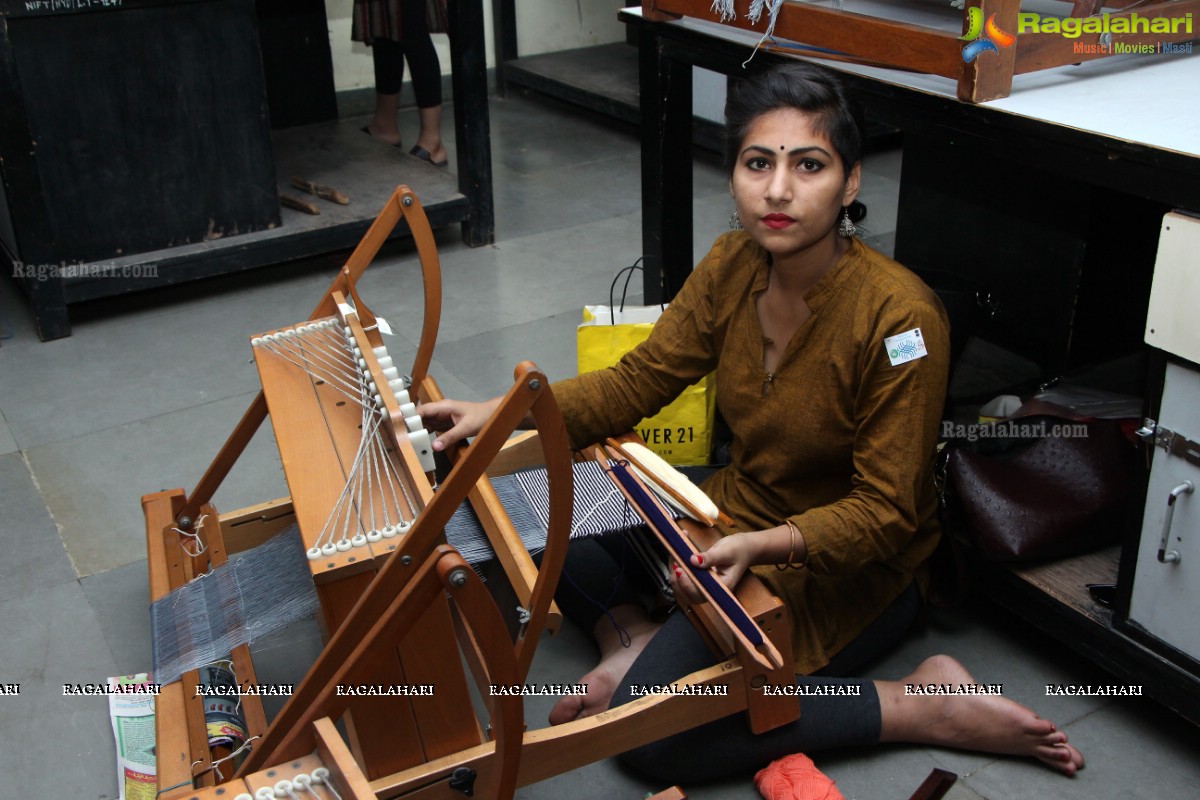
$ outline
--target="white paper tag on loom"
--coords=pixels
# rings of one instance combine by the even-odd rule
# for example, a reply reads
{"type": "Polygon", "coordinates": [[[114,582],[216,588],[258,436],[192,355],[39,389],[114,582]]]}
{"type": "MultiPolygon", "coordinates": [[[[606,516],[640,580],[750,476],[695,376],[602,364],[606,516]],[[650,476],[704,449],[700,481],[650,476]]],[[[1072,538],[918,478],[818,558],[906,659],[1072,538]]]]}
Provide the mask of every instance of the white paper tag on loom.
{"type": "Polygon", "coordinates": [[[884,345],[892,367],[920,358],[924,357],[928,354],[920,328],[915,328],[909,331],[885,338],[884,345]]]}

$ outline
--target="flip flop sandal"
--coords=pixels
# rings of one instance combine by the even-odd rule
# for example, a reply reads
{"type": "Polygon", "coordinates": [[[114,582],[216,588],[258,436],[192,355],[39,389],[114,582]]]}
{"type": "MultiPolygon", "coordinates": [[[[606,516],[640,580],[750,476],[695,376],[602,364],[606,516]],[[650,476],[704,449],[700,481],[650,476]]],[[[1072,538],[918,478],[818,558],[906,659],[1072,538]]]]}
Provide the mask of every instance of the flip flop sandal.
{"type": "Polygon", "coordinates": [[[448,158],[438,162],[434,161],[430,152],[426,149],[418,145],[414,145],[408,153],[437,167],[446,167],[448,164],[448,158]]]}

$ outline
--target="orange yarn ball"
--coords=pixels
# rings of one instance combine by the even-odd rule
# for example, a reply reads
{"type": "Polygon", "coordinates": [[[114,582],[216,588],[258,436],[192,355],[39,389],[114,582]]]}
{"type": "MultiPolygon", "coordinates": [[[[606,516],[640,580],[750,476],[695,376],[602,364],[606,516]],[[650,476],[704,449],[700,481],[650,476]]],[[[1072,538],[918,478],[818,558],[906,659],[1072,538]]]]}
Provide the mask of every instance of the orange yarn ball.
{"type": "Polygon", "coordinates": [[[803,754],[794,754],[773,762],[755,775],[755,784],[765,800],[845,800],[833,781],[821,772],[817,768],[810,758],[803,754]]]}

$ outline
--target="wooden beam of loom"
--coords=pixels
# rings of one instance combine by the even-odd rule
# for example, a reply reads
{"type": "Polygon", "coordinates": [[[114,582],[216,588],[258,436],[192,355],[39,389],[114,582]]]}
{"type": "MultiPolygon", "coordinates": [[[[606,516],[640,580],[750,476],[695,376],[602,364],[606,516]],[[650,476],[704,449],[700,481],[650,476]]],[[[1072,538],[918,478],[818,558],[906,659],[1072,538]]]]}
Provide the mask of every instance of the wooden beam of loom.
{"type": "MultiPolygon", "coordinates": [[[[265,386],[191,498],[171,496],[168,501],[147,499],[148,538],[155,557],[150,572],[162,575],[157,598],[209,568],[208,555],[187,556],[181,546],[194,543],[197,512],[188,511],[226,474],[261,420],[263,405],[270,409],[293,497],[230,515],[238,524],[248,526],[250,538],[261,540],[282,527],[284,519],[296,519],[309,546],[330,513],[362,435],[359,425],[338,410],[345,400],[301,369],[288,369],[286,363],[271,358],[257,359],[265,386]],[[312,434],[327,429],[329,436],[312,434]]],[[[462,691],[446,691],[447,701],[435,704],[403,701],[362,703],[346,723],[351,742],[374,776],[481,742],[484,731],[475,723],[464,726],[459,721],[472,715],[453,635],[450,612],[444,601],[435,601],[413,631],[414,641],[387,658],[393,666],[374,677],[395,682],[441,681],[449,686],[457,675],[462,691]]],[[[317,306],[316,313],[338,310],[369,368],[369,377],[381,387],[388,385],[372,349],[381,343],[376,318],[358,296],[354,282],[394,226],[406,215],[416,236],[424,276],[426,308],[422,341],[412,373],[420,377],[423,390],[437,392],[427,370],[440,312],[440,272],[432,236],[419,202],[405,186],[400,188],[317,306]]],[[[336,631],[396,545],[385,544],[352,552],[337,551],[312,563],[324,611],[323,622],[328,631],[336,631]]],[[[195,769],[206,774],[212,761],[207,748],[202,707],[194,697],[195,672],[167,693],[180,694],[181,714],[164,718],[187,732],[178,753],[185,768],[167,788],[189,783],[195,769]]],[[[408,440],[395,432],[401,416],[389,392],[380,395],[386,409],[390,459],[396,462],[389,471],[403,476],[403,489],[409,500],[402,517],[412,520],[432,498],[430,479],[417,464],[408,440]]],[[[509,556],[505,561],[521,566],[513,583],[521,599],[536,607],[536,574],[528,554],[522,551],[524,562],[509,556]]],[[[490,534],[499,531],[508,540],[519,541],[499,504],[488,504],[479,514],[490,534]]],[[[371,497],[363,508],[361,496],[354,499],[355,510],[364,516],[379,500],[371,497]]],[[[487,479],[480,478],[473,494],[478,494],[487,479]]],[[[533,648],[523,647],[526,665],[533,648]]],[[[553,590],[539,593],[549,598],[553,590]]]]}
{"type": "MultiPolygon", "coordinates": [[[[409,571],[404,587],[391,598],[383,612],[374,618],[368,634],[343,653],[335,639],[325,654],[337,657],[331,682],[318,685],[309,677],[285,709],[281,717],[296,703],[302,704],[291,736],[274,737],[275,726],[254,752],[261,755],[261,762],[248,759],[243,771],[249,771],[273,760],[287,761],[300,756],[286,753],[291,747],[306,751],[321,744],[311,726],[322,718],[338,716],[347,709],[348,699],[339,695],[335,687],[371,679],[384,657],[386,643],[402,640],[430,605],[448,591],[483,651],[489,655],[485,663],[489,678],[494,684],[511,685],[520,681],[516,659],[500,614],[479,578],[453,548],[441,544],[420,565],[409,571]]],[[[522,698],[517,694],[495,699],[492,721],[498,766],[485,797],[509,798],[514,793],[524,719],[522,698]]]]}
{"type": "MultiPolygon", "coordinates": [[[[335,312],[334,292],[345,287],[347,279],[356,282],[370,264],[391,233],[402,220],[407,223],[416,244],[421,263],[424,289],[424,312],[421,336],[411,374],[414,384],[419,384],[428,373],[440,321],[442,298],[440,270],[435,241],[431,228],[418,198],[408,186],[402,184],[395,191],[346,262],[343,272],[336,277],[309,317],[313,319],[329,316],[335,312]]],[[[261,391],[255,398],[216,457],[176,516],[175,521],[182,529],[190,530],[202,505],[209,502],[267,415],[267,403],[261,391]]]]}
{"type": "MultiPolygon", "coordinates": [[[[534,585],[537,579],[538,570],[513,525],[508,521],[508,517],[490,481],[481,478],[468,496],[468,499],[521,606],[525,608],[530,607],[534,585]]],[[[536,431],[528,431],[523,434],[509,439],[488,466],[487,475],[494,476],[515,471],[516,463],[507,468],[500,461],[515,441],[531,437],[535,443],[540,444],[536,431]]],[[[432,379],[427,379],[420,388],[421,402],[434,402],[444,399],[439,387],[432,379]]],[[[561,625],[562,615],[556,604],[552,603],[547,619],[546,628],[552,633],[557,633],[561,625]]],[[[446,453],[453,464],[466,452],[466,442],[461,442],[446,453]]]]}
{"type": "MultiPolygon", "coordinates": [[[[412,565],[431,553],[443,528],[513,430],[530,414],[541,433],[550,481],[550,529],[542,567],[532,595],[529,621],[518,638],[514,652],[518,664],[527,664],[544,623],[565,555],[571,515],[570,459],[564,426],[545,377],[530,364],[519,365],[517,380],[424,512],[334,634],[303,682],[272,724],[262,742],[246,760],[242,771],[260,769],[269,759],[284,760],[303,754],[311,745],[306,725],[318,700],[325,703],[344,662],[351,658],[367,658],[357,653],[396,597],[403,592],[413,574],[412,565]]],[[[520,669],[522,681],[526,668],[520,669]]]]}
{"type": "MultiPolygon", "coordinates": [[[[517,780],[518,788],[530,785],[745,710],[747,700],[739,666],[733,662],[725,662],[698,671],[673,682],[677,692],[648,695],[596,715],[549,727],[526,731],[523,737],[517,780]]],[[[457,770],[472,770],[480,781],[491,781],[495,766],[496,743],[488,742],[455,755],[370,782],[377,798],[403,798],[407,800],[458,800],[462,794],[448,788],[449,779],[457,770]]]]}
{"type": "MultiPolygon", "coordinates": [[[[450,610],[444,601],[436,601],[375,677],[383,683],[425,684],[437,679],[448,690],[435,702],[422,698],[395,697],[349,701],[351,714],[346,725],[371,778],[481,742],[482,728],[461,722],[472,717],[467,686],[453,636],[450,610]]],[[[367,418],[355,410],[339,388],[285,359],[255,351],[296,516],[307,548],[315,548],[329,518],[340,517],[344,492],[356,470],[367,418]]],[[[430,546],[419,523],[405,535],[322,554],[309,562],[318,588],[326,625],[331,634],[343,626],[376,573],[393,557],[414,558],[430,546]]],[[[390,468],[400,479],[406,506],[401,513],[405,519],[425,518],[434,493],[404,433],[395,432],[395,421],[403,418],[389,394],[383,394],[381,439],[390,468]]],[[[332,296],[377,386],[386,387],[386,381],[357,318],[366,311],[360,298],[351,309],[340,289],[332,296]]],[[[386,502],[384,487],[357,491],[351,506],[344,506],[353,530],[341,533],[343,542],[354,533],[357,540],[368,529],[364,521],[386,502]]],[[[507,547],[520,540],[499,503],[478,511],[486,530],[503,533],[507,547]]],[[[533,577],[521,572],[513,581],[519,597],[533,607],[536,587],[533,577]]],[[[498,546],[508,557],[505,561],[533,565],[522,545],[516,555],[498,546]]],[[[478,469],[470,496],[491,488],[478,469]]],[[[303,344],[305,324],[288,330],[289,341],[303,344]]],[[[438,392],[431,376],[424,380],[426,391],[438,392]]],[[[444,521],[429,528],[440,539],[444,521]]],[[[447,485],[440,494],[453,494],[447,485]]]]}

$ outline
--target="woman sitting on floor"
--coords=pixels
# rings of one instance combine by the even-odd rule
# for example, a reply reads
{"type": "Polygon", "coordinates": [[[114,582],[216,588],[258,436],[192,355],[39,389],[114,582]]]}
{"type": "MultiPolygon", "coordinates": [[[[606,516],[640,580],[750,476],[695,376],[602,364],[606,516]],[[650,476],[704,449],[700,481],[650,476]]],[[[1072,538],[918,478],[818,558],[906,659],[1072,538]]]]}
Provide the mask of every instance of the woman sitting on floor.
{"type": "MultiPolygon", "coordinates": [[[[553,389],[577,448],[631,429],[705,374],[716,372],[717,402],[733,433],[732,460],[702,487],[738,525],[692,563],[713,571],[731,587],[750,568],[790,607],[795,671],[799,684],[854,683],[859,695],[807,696],[800,720],[762,735],[751,734],[742,718],[729,717],[625,754],[622,760],[666,782],[707,780],[756,769],[785,754],[901,740],[1035,757],[1071,776],[1084,760],[1054,725],[1012,701],[996,696],[907,696],[904,683],[975,683],[963,667],[948,656],[934,656],[900,682],[843,679],[894,646],[916,618],[927,581],[927,562],[940,538],[931,463],[948,379],[948,323],[937,296],[912,273],[854,238],[863,136],[859,118],[839,80],[829,71],[799,62],[732,85],[727,103],[727,156],[736,230],[720,237],[667,308],[647,341],[611,368],[557,383],[553,389]]],[[[571,544],[557,598],[566,614],[594,633],[602,659],[583,679],[588,695],[564,698],[550,713],[554,724],[631,701],[631,686],[665,684],[712,664],[712,654],[683,614],[653,623],[620,561],[593,539],[571,544]],[[601,608],[592,598],[612,598],[601,608]]],[[[448,400],[420,407],[428,426],[442,431],[437,450],[478,432],[499,400],[481,403],[448,400]]]]}

